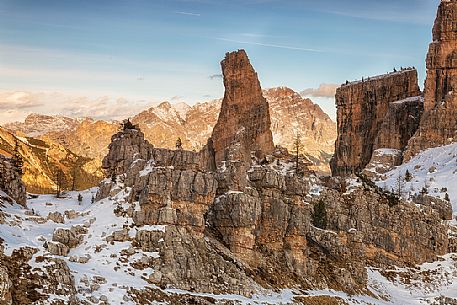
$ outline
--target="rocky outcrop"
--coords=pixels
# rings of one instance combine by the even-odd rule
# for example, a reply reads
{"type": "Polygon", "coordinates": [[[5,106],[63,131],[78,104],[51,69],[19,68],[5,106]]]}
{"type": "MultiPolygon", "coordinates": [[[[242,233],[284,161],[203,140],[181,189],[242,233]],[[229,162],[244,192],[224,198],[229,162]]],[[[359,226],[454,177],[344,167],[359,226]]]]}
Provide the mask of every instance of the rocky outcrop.
{"type": "Polygon", "coordinates": [[[6,282],[0,281],[0,304],[11,304],[18,305],[51,303],[54,304],[63,304],[76,305],[81,303],[76,296],[75,282],[68,266],[65,261],[57,258],[38,256],[35,259],[34,256],[39,250],[27,247],[23,247],[20,249],[14,250],[10,256],[6,256],[0,250],[0,279],[6,280],[6,282]],[[33,268],[29,265],[33,257],[35,265],[33,268]],[[53,294],[53,300],[49,299],[49,294],[53,294]]]}
{"type": "Polygon", "coordinates": [[[0,190],[4,191],[4,192],[18,203],[25,206],[26,204],[26,192],[25,187],[21,180],[22,174],[22,170],[16,167],[13,160],[4,156],[0,154],[0,190]]]}
{"type": "Polygon", "coordinates": [[[112,142],[109,147],[108,155],[103,160],[102,167],[105,171],[107,176],[111,177],[123,174],[127,172],[132,164],[137,160],[147,160],[151,159],[153,146],[148,143],[144,138],[144,134],[137,128],[133,128],[129,129],[127,128],[112,136],[112,142]]]}
{"type": "Polygon", "coordinates": [[[372,157],[370,161],[361,173],[374,180],[379,179],[384,174],[393,169],[394,167],[399,165],[402,161],[402,151],[397,149],[388,149],[384,148],[382,149],[378,149],[373,152],[372,157]]]}
{"type": "MultiPolygon", "coordinates": [[[[443,221],[443,207],[438,205],[434,206],[428,204],[421,205],[422,211],[413,204],[401,201],[394,201],[383,193],[365,186],[365,189],[359,189],[349,194],[341,194],[335,191],[326,191],[321,198],[326,202],[328,221],[328,229],[339,232],[343,231],[352,234],[360,234],[364,259],[368,260],[371,265],[378,265],[385,266],[394,265],[407,266],[433,260],[439,255],[444,255],[448,248],[447,226],[443,221]]],[[[418,204],[426,203],[417,201],[418,204]]],[[[447,204],[447,210],[451,206],[447,204]]]]}
{"type": "Polygon", "coordinates": [[[7,305],[11,305],[12,304],[12,300],[11,289],[13,285],[10,279],[6,268],[2,267],[0,267],[0,300],[3,304],[7,305]]]}
{"type": "Polygon", "coordinates": [[[252,159],[252,164],[247,165],[243,160],[243,153],[236,149],[242,145],[231,145],[227,151],[228,160],[222,162],[215,172],[209,172],[199,165],[202,157],[199,153],[181,150],[156,149],[149,145],[150,154],[141,155],[139,147],[147,145],[138,130],[133,133],[136,140],[132,141],[132,131],[124,130],[115,136],[105,162],[119,170],[116,182],[106,179],[101,186],[97,198],[116,197],[124,192],[127,202],[117,206],[116,213],[132,219],[136,234],[132,236],[128,227],[107,237],[108,242],[131,242],[134,248],[157,254],[141,262],[144,268],[152,268],[156,271],[147,278],[149,282],[160,287],[171,287],[210,293],[233,293],[250,295],[260,288],[331,288],[354,293],[364,291],[367,279],[366,266],[401,266],[433,260],[438,255],[444,254],[448,250],[447,227],[440,221],[449,216],[447,207],[437,203],[420,206],[398,201],[367,185],[347,194],[327,188],[322,189],[320,197],[310,195],[312,187],[319,182],[314,178],[296,174],[287,155],[276,151],[262,162],[252,159]],[[324,203],[327,214],[327,224],[316,228],[317,206],[324,203]],[[130,161],[125,163],[118,157],[118,153],[130,161]],[[120,174],[120,169],[126,169],[125,173],[120,174]],[[117,147],[127,145],[129,149],[117,147]]]}
{"type": "MultiPolygon", "coordinates": [[[[374,148],[381,146],[394,145],[402,146],[407,136],[412,133],[411,129],[415,125],[414,121],[405,128],[397,121],[413,112],[420,112],[420,108],[416,111],[416,105],[407,103],[399,106],[397,104],[405,103],[405,99],[421,96],[417,80],[417,71],[412,68],[388,74],[346,84],[337,89],[336,95],[338,136],[335,145],[335,153],[331,163],[333,175],[345,175],[361,171],[370,161],[374,148]],[[395,139],[387,141],[383,128],[387,128],[400,133],[397,135],[389,135],[395,139]],[[395,114],[395,109],[404,111],[399,114],[395,114]]],[[[383,147],[387,148],[403,148],[401,147],[383,147]]]]}
{"type": "Polygon", "coordinates": [[[263,158],[274,149],[272,134],[270,128],[271,123],[268,103],[263,96],[257,74],[251,65],[244,49],[231,53],[227,53],[225,58],[221,63],[224,80],[225,92],[219,116],[211,137],[215,154],[216,165],[228,158],[228,149],[233,142],[240,143],[243,147],[243,161],[249,161],[253,150],[258,158],[263,158]]]}
{"type": "Polygon", "coordinates": [[[405,158],[409,159],[420,151],[425,149],[449,144],[457,140],[457,122],[455,119],[457,115],[457,97],[456,93],[457,87],[457,24],[455,21],[457,18],[457,1],[452,0],[450,1],[441,1],[433,29],[433,41],[430,45],[426,61],[427,73],[424,92],[424,114],[420,122],[420,126],[415,135],[409,142],[405,158]]]}

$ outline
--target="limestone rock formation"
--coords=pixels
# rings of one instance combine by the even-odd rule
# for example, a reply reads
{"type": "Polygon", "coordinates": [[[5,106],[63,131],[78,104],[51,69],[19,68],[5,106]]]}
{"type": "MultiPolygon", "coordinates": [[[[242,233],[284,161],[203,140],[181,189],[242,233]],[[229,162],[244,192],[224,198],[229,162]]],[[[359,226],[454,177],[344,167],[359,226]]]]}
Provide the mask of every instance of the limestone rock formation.
{"type": "Polygon", "coordinates": [[[457,18],[457,1],[452,0],[450,1],[441,1],[433,29],[433,42],[430,44],[426,62],[427,72],[427,77],[425,82],[424,97],[424,114],[420,122],[420,126],[415,135],[410,141],[408,145],[408,149],[405,155],[407,160],[422,150],[433,147],[449,144],[457,140],[457,123],[456,119],[457,113],[457,97],[456,93],[457,87],[457,24],[455,21],[457,18]]]}
{"type": "Polygon", "coordinates": [[[0,154],[0,190],[4,191],[4,192],[18,203],[25,206],[26,204],[26,192],[25,187],[21,180],[22,174],[21,169],[17,168],[14,164],[13,159],[4,156],[0,154]]]}
{"type": "MultiPolygon", "coordinates": [[[[447,253],[448,244],[447,225],[442,222],[443,216],[443,208],[438,205],[421,205],[422,211],[413,204],[401,201],[393,202],[380,191],[366,186],[364,190],[358,190],[350,194],[341,194],[335,191],[328,191],[323,194],[323,200],[327,203],[328,229],[335,231],[353,232],[360,232],[362,237],[361,242],[365,259],[369,260],[372,265],[379,265],[383,266],[394,265],[406,266],[435,259],[436,255],[442,255],[447,253]]],[[[446,209],[450,208],[449,202],[446,209]]]]}
{"type": "MultiPolygon", "coordinates": [[[[406,99],[421,96],[417,80],[417,71],[413,69],[407,69],[388,74],[346,84],[337,89],[336,95],[338,136],[335,145],[335,153],[331,163],[333,175],[345,175],[361,171],[370,161],[379,134],[378,144],[382,146],[387,145],[404,145],[404,139],[411,131],[409,127],[403,132],[403,125],[398,123],[394,113],[396,105],[390,106],[393,102],[401,103],[406,99]],[[395,142],[389,143],[382,132],[383,128],[389,128],[401,134],[389,136],[396,138],[395,142]]],[[[399,115],[399,119],[409,115],[410,109],[409,106],[400,109],[406,111],[399,115]]],[[[387,148],[398,148],[403,149],[403,147],[383,147],[387,148]]]]}
{"type": "Polygon", "coordinates": [[[243,49],[232,53],[227,53],[225,58],[221,63],[224,80],[225,92],[219,116],[211,137],[215,154],[215,158],[216,164],[227,159],[227,150],[235,139],[236,135],[240,138],[238,142],[245,146],[244,158],[245,162],[249,160],[251,151],[254,151],[258,158],[262,158],[273,151],[274,147],[272,135],[270,128],[271,124],[268,103],[263,96],[257,74],[251,65],[246,53],[243,49]]]}
{"type": "Polygon", "coordinates": [[[10,279],[7,271],[5,267],[0,267],[0,300],[3,304],[7,305],[11,305],[12,304],[12,300],[11,289],[13,285],[10,279]]]}
{"type": "Polygon", "coordinates": [[[443,217],[449,217],[448,207],[440,204],[415,205],[400,201],[392,202],[390,197],[367,185],[347,194],[325,187],[320,197],[310,196],[310,189],[318,182],[316,178],[294,174],[286,155],[274,154],[260,164],[254,159],[247,165],[243,160],[243,151],[238,151],[234,141],[227,151],[227,158],[215,172],[209,172],[201,165],[204,155],[190,151],[157,149],[147,142],[140,131],[124,130],[114,136],[105,164],[110,164],[111,172],[118,174],[116,182],[106,178],[100,186],[98,198],[114,198],[123,192],[128,203],[117,206],[116,213],[132,219],[136,232],[133,239],[126,229],[106,238],[111,242],[131,241],[134,247],[143,251],[160,253],[157,257],[143,263],[156,271],[147,280],[160,287],[171,287],[210,293],[233,293],[250,295],[258,288],[299,287],[303,289],[316,288],[332,288],[354,293],[364,291],[367,281],[366,266],[401,266],[433,260],[436,256],[446,253],[448,248],[447,227],[442,221],[443,217]],[[315,227],[316,207],[322,201],[327,211],[327,225],[321,228],[315,227]]]}
{"type": "Polygon", "coordinates": [[[133,128],[131,129],[126,129],[112,136],[112,142],[109,147],[110,149],[108,154],[104,159],[102,163],[102,167],[106,172],[109,177],[120,175],[127,172],[129,168],[136,159],[149,160],[152,155],[152,147],[148,142],[144,140],[144,134],[137,128],[133,128]]]}
{"type": "Polygon", "coordinates": [[[393,102],[389,104],[387,113],[384,117],[382,124],[373,146],[373,150],[384,148],[403,150],[407,145],[409,140],[414,134],[418,128],[424,105],[422,97],[413,97],[408,99],[393,102]]]}

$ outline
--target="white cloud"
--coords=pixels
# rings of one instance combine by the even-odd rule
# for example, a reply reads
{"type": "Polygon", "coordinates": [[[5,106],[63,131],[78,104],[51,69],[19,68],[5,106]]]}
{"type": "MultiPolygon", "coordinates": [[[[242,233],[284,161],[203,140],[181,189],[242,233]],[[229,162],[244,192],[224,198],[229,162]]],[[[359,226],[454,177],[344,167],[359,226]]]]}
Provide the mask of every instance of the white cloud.
{"type": "Polygon", "coordinates": [[[116,98],[105,96],[94,98],[68,95],[56,92],[23,92],[5,91],[0,93],[0,124],[16,121],[21,121],[29,114],[34,112],[51,115],[55,114],[72,117],[91,117],[96,119],[113,120],[119,120],[132,116],[158,103],[156,102],[141,100],[132,100],[124,98],[116,98]]]}
{"type": "Polygon", "coordinates": [[[201,15],[202,14],[189,12],[179,11],[174,12],[177,14],[178,14],[190,16],[200,17],[201,15]]]}
{"type": "Polygon", "coordinates": [[[334,84],[328,84],[322,83],[324,84],[320,84],[318,88],[308,88],[299,93],[303,96],[312,97],[328,97],[330,98],[335,96],[336,90],[339,86],[340,85],[334,84]]]}
{"type": "Polygon", "coordinates": [[[248,41],[243,41],[224,38],[214,38],[221,41],[223,41],[244,44],[254,45],[273,48],[277,48],[291,50],[307,52],[325,52],[325,51],[317,49],[299,47],[284,45],[265,43],[256,42],[248,41]]]}

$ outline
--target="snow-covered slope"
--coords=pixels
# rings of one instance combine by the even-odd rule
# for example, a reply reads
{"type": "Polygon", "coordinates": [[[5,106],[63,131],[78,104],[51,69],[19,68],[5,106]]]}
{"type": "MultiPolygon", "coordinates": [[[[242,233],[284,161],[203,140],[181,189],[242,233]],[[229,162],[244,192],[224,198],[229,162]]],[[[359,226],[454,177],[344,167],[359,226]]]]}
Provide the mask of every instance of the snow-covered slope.
{"type": "Polygon", "coordinates": [[[415,195],[421,192],[424,187],[427,191],[428,195],[444,199],[447,193],[452,204],[454,213],[457,211],[457,143],[445,146],[429,149],[419,154],[407,162],[393,169],[385,174],[386,179],[375,182],[379,186],[389,190],[393,189],[397,191],[400,176],[401,189],[403,198],[407,198],[411,195],[415,195]],[[411,174],[411,180],[406,182],[405,175],[407,171],[411,174]]]}
{"type": "MultiPolygon", "coordinates": [[[[325,290],[296,291],[287,289],[274,292],[263,292],[248,298],[237,295],[219,295],[205,294],[173,289],[161,289],[147,282],[147,278],[155,273],[152,268],[140,269],[134,266],[158,256],[158,252],[145,252],[137,248],[132,247],[130,241],[107,242],[106,237],[123,230],[130,236],[135,236],[136,229],[130,226],[131,219],[114,214],[117,207],[127,208],[125,197],[130,193],[128,187],[111,198],[92,203],[92,198],[98,189],[94,188],[81,192],[83,202],[78,202],[78,192],[69,192],[66,198],[56,198],[52,195],[43,195],[28,201],[28,210],[19,205],[3,202],[1,209],[5,215],[4,220],[0,227],[0,236],[3,240],[6,255],[10,255],[14,249],[27,246],[40,249],[29,262],[32,267],[45,270],[49,262],[35,261],[40,256],[57,257],[48,252],[44,244],[52,240],[54,229],[70,227],[80,225],[87,229],[82,242],[76,247],[71,249],[67,257],[61,257],[67,264],[75,281],[76,295],[80,302],[88,301],[92,303],[99,300],[106,300],[111,304],[138,304],[129,293],[132,288],[141,289],[147,287],[158,290],[168,296],[186,295],[218,300],[223,304],[229,301],[234,301],[238,304],[292,304],[309,299],[314,301],[329,297],[333,300],[343,300],[349,304],[430,304],[442,295],[457,297],[457,268],[454,254],[447,255],[440,261],[410,269],[397,269],[386,271],[372,268],[368,270],[368,284],[373,296],[351,296],[337,291],[325,290]],[[48,214],[55,212],[66,215],[64,223],[57,223],[48,219],[48,214]]],[[[66,300],[65,296],[51,293],[49,300],[66,300]]],[[[140,229],[155,230],[167,230],[166,226],[149,226],[140,229]]]]}

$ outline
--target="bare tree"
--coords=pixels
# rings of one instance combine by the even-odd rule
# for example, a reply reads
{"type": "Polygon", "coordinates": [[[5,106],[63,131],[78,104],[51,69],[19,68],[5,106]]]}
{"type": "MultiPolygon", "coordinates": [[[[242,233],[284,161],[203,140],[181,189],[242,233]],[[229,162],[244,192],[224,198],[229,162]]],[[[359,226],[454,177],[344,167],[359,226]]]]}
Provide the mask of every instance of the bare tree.
{"type": "Polygon", "coordinates": [[[396,193],[399,198],[402,198],[403,192],[404,194],[404,189],[405,185],[403,177],[402,177],[399,172],[397,179],[396,180],[396,193]]]}
{"type": "Polygon", "coordinates": [[[59,167],[55,172],[54,183],[55,181],[56,189],[56,196],[58,199],[61,195],[62,190],[63,191],[65,183],[65,176],[63,172],[59,167]]]}

